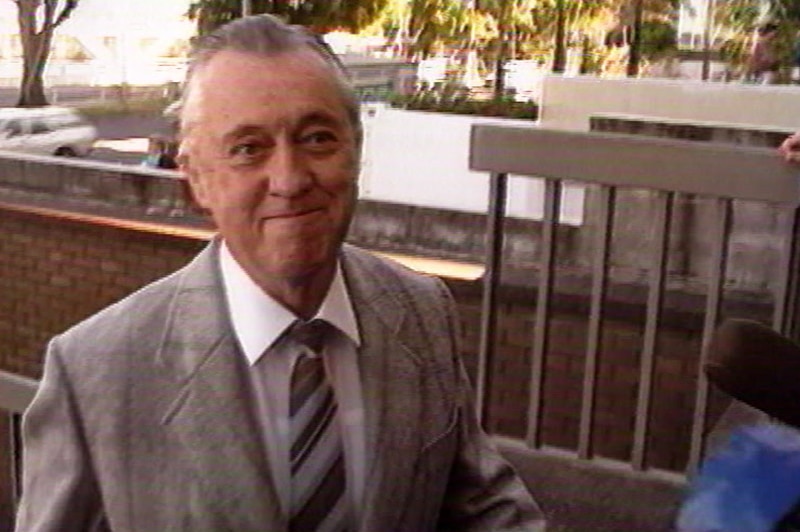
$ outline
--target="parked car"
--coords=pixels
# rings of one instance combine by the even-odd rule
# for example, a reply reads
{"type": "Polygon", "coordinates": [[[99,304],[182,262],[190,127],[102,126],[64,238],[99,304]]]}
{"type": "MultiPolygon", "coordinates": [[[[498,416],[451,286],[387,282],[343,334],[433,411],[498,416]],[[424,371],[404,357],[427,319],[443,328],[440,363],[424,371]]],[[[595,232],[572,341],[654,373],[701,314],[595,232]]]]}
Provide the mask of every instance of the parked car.
{"type": "Polygon", "coordinates": [[[76,110],[62,107],[42,107],[40,108],[0,108],[0,150],[8,150],[45,155],[70,156],[85,156],[90,152],[98,136],[96,128],[80,115],[76,110]]]}

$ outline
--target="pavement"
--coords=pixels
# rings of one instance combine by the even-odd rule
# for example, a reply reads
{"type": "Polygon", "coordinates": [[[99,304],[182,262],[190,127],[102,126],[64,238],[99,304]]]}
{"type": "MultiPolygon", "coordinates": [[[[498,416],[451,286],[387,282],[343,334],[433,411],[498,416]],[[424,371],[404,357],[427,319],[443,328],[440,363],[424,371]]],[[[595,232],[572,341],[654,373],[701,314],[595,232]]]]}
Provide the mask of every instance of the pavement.
{"type": "Polygon", "coordinates": [[[680,482],[659,478],[655,476],[607,466],[528,449],[519,443],[500,440],[499,445],[501,451],[516,469],[545,513],[548,523],[548,532],[667,532],[673,530],[673,522],[683,494],[683,486],[680,482]]]}
{"type": "Polygon", "coordinates": [[[156,133],[163,134],[168,133],[169,125],[159,113],[145,112],[128,114],[113,114],[92,116],[88,118],[97,128],[99,140],[95,144],[95,148],[88,158],[107,162],[139,165],[144,158],[147,150],[149,136],[156,133]]]}

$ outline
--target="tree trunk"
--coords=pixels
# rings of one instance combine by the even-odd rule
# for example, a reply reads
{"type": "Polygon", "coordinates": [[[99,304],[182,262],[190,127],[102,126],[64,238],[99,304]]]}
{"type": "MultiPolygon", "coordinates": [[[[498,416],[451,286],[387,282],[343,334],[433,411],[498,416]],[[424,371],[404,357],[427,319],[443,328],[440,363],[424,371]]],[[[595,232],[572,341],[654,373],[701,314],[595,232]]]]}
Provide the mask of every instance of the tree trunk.
{"type": "Polygon", "coordinates": [[[579,70],[579,74],[586,74],[590,72],[590,40],[587,35],[583,35],[581,43],[581,60],[579,70]]]}
{"type": "Polygon", "coordinates": [[[20,90],[20,95],[17,104],[18,107],[35,107],[49,105],[45,94],[43,76],[49,49],[49,35],[40,35],[30,36],[31,43],[29,45],[30,52],[26,53],[26,57],[24,61],[23,72],[20,90]]]}
{"type": "Polygon", "coordinates": [[[40,30],[36,32],[36,16],[37,2],[22,0],[18,5],[18,19],[20,30],[20,36],[23,52],[23,70],[20,88],[20,95],[17,103],[17,107],[29,107],[44,106],[48,104],[44,89],[43,74],[49,53],[53,28],[51,21],[45,21],[40,30]]]}
{"type": "Polygon", "coordinates": [[[494,65],[494,98],[502,98],[506,91],[505,69],[506,57],[508,53],[508,40],[509,12],[510,10],[509,3],[504,3],[500,9],[498,25],[497,54],[494,65]]]}
{"type": "Polygon", "coordinates": [[[23,53],[23,69],[18,106],[23,107],[43,106],[48,104],[44,90],[43,75],[50,52],[53,33],[56,27],[66,20],[78,4],[78,0],[64,0],[59,11],[59,0],[14,0],[17,5],[17,16],[23,53]],[[37,25],[37,16],[41,16],[41,23],[37,25]]]}
{"type": "Polygon", "coordinates": [[[632,77],[637,77],[639,73],[641,58],[642,34],[643,0],[635,0],[634,7],[632,31],[632,38],[630,43],[627,70],[627,76],[632,77]]]}
{"type": "Polygon", "coordinates": [[[554,56],[552,68],[552,72],[557,73],[564,73],[566,65],[566,14],[563,0],[558,0],[556,6],[556,24],[555,39],[554,56]]]}

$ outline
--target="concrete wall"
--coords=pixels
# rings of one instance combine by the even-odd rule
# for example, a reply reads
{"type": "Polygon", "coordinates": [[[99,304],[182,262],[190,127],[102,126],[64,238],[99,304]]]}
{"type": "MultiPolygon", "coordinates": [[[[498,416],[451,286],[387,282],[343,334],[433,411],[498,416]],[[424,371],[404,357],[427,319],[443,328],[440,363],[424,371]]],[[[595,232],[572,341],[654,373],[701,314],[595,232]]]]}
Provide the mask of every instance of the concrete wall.
{"type": "MultiPolygon", "coordinates": [[[[729,241],[729,255],[725,273],[728,286],[754,294],[769,300],[779,287],[776,274],[787,251],[786,235],[790,234],[794,211],[791,207],[754,202],[734,201],[729,241]]],[[[590,117],[591,130],[598,131],[757,147],[773,148],[779,145],[787,135],[787,130],[743,127],[632,115],[618,115],[607,113],[590,117]]],[[[674,204],[670,242],[670,271],[673,276],[697,282],[707,278],[713,259],[711,252],[714,243],[712,231],[717,214],[713,198],[691,195],[678,195],[674,204]]],[[[611,260],[618,265],[647,267],[641,250],[648,248],[650,236],[641,230],[640,221],[647,218],[655,205],[656,196],[653,192],[642,190],[620,190],[617,208],[617,219],[620,225],[615,231],[619,243],[611,260]]],[[[596,219],[595,202],[596,191],[589,190],[587,204],[587,232],[596,219]]]]}
{"type": "Polygon", "coordinates": [[[9,201],[21,196],[26,204],[35,204],[46,207],[55,201],[61,206],[74,204],[82,213],[122,215],[132,217],[146,217],[157,220],[180,216],[195,223],[203,223],[201,219],[193,209],[186,184],[176,172],[152,169],[141,167],[84,160],[31,155],[0,151],[0,191],[9,201]]]}
{"type": "Polygon", "coordinates": [[[589,76],[569,77],[552,75],[545,78],[539,126],[552,129],[589,130],[589,116],[599,113],[621,113],[686,120],[697,122],[711,122],[773,128],[800,129],[800,87],[789,85],[762,86],[748,84],[659,79],[605,79],[589,76]]]}
{"type": "MultiPolygon", "coordinates": [[[[471,124],[503,124],[519,127],[537,127],[533,121],[513,120],[394,109],[379,105],[371,107],[363,116],[365,139],[361,181],[361,195],[363,199],[471,213],[487,213],[489,183],[488,174],[470,171],[468,167],[471,124]]],[[[526,219],[541,220],[543,211],[543,181],[512,177],[509,189],[508,212],[510,216],[526,219]]],[[[565,224],[580,225],[583,213],[583,188],[567,186],[564,192],[561,215],[565,224]]]]}

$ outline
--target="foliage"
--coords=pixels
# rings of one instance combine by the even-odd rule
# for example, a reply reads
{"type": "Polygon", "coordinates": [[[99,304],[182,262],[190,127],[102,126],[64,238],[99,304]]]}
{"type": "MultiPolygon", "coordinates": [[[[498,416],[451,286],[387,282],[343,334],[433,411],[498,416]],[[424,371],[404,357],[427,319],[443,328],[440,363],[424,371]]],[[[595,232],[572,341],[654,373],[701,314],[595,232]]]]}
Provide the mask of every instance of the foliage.
{"type": "Polygon", "coordinates": [[[800,24],[800,0],[770,0],[770,4],[771,12],[774,18],[791,23],[796,26],[800,24]]]}
{"type": "Polygon", "coordinates": [[[408,57],[425,57],[432,54],[474,50],[485,67],[496,63],[500,59],[554,58],[553,69],[557,71],[564,69],[568,48],[582,49],[581,72],[600,70],[609,51],[604,46],[605,35],[612,28],[632,25],[631,7],[641,2],[645,22],[643,32],[644,58],[660,56],[672,47],[674,31],[670,26],[679,3],[687,0],[480,0],[472,3],[461,0],[390,0],[380,22],[385,34],[394,39],[395,47],[408,57]]]}
{"type": "Polygon", "coordinates": [[[467,10],[459,0],[410,0],[408,5],[409,9],[406,19],[408,23],[407,33],[414,52],[424,57],[429,55],[438,47],[455,44],[463,40],[468,36],[471,20],[468,16],[467,10]]]}
{"type": "MultiPolygon", "coordinates": [[[[252,0],[252,10],[254,14],[271,13],[285,20],[289,23],[303,25],[321,33],[339,29],[357,31],[367,26],[377,19],[386,7],[389,0],[302,0],[291,2],[285,0],[252,0]]],[[[195,0],[190,4],[188,14],[190,19],[196,21],[198,28],[198,34],[202,35],[214,30],[218,27],[241,16],[241,0],[195,0]]]]}
{"type": "Polygon", "coordinates": [[[793,51],[800,25],[800,0],[769,0],[766,13],[762,13],[762,3],[758,0],[718,0],[714,16],[714,21],[719,33],[723,34],[724,40],[720,48],[721,57],[728,63],[730,71],[742,71],[750,54],[754,42],[756,29],[767,21],[778,24],[778,35],[775,41],[776,52],[782,65],[788,67],[793,65],[793,51]]]}
{"type": "Polygon", "coordinates": [[[401,55],[411,58],[425,57],[451,49],[459,50],[485,47],[486,43],[497,34],[497,22],[492,16],[477,10],[468,8],[462,0],[390,0],[380,19],[384,34],[394,40],[395,48],[401,55]]]}
{"type": "Polygon", "coordinates": [[[54,30],[67,19],[78,5],[79,0],[65,0],[61,2],[57,0],[12,0],[17,6],[20,37],[23,53],[23,69],[20,90],[20,95],[17,105],[21,107],[27,107],[48,105],[44,90],[43,75],[46,64],[50,54],[54,30]]]}
{"type": "Polygon", "coordinates": [[[672,23],[660,20],[645,20],[642,26],[642,56],[651,61],[657,60],[670,54],[677,50],[677,30],[672,23]]]}
{"type": "Polygon", "coordinates": [[[477,99],[472,97],[467,89],[452,84],[430,88],[424,88],[411,95],[405,96],[395,96],[390,100],[393,106],[405,109],[467,115],[474,115],[536,120],[538,116],[538,106],[533,102],[518,102],[510,96],[504,96],[487,99],[477,99]]]}

